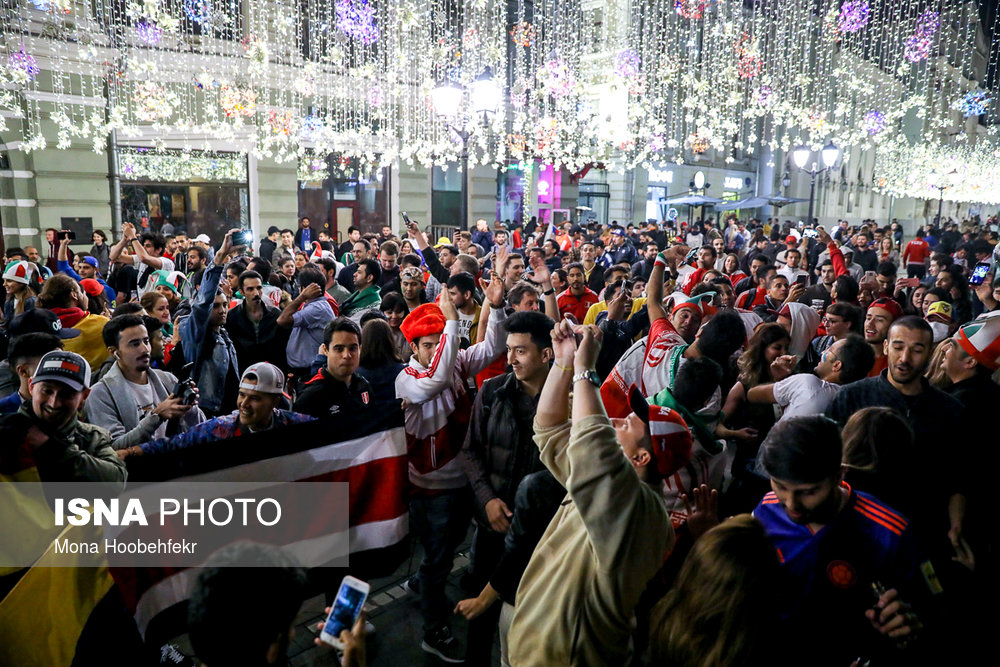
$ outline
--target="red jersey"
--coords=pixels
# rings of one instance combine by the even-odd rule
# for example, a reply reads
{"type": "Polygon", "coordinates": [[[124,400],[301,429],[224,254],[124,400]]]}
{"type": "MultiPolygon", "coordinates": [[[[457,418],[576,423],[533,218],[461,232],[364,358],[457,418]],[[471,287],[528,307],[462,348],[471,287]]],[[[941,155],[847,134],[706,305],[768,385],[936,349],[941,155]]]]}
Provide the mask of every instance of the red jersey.
{"type": "Polygon", "coordinates": [[[902,259],[903,263],[923,264],[931,254],[930,247],[924,239],[920,238],[916,238],[908,243],[905,248],[902,259]]]}
{"type": "Polygon", "coordinates": [[[582,323],[590,307],[598,302],[599,298],[597,294],[588,288],[584,287],[584,292],[579,298],[573,295],[568,289],[558,295],[557,300],[560,317],[571,314],[577,319],[577,322],[582,323]]]}

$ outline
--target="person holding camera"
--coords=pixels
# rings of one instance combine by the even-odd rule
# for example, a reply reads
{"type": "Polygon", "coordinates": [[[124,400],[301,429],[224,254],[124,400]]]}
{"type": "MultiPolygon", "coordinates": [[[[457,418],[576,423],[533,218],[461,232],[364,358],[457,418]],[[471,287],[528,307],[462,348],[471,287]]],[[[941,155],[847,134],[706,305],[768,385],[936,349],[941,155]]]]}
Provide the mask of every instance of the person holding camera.
{"type": "Polygon", "coordinates": [[[122,449],[154,439],[186,431],[205,420],[205,415],[196,405],[197,389],[175,395],[176,377],[169,372],[150,368],[151,354],[150,337],[142,317],[138,315],[124,315],[111,319],[103,330],[103,338],[109,352],[115,361],[111,368],[93,387],[84,408],[85,417],[88,422],[105,428],[112,436],[114,450],[122,449]]]}

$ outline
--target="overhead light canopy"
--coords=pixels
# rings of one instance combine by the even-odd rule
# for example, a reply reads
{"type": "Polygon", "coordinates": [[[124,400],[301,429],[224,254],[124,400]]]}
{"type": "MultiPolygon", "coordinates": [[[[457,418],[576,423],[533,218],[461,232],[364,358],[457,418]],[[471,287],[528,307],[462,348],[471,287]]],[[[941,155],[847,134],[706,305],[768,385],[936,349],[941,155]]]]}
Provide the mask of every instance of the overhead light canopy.
{"type": "Polygon", "coordinates": [[[464,90],[456,82],[449,80],[443,80],[431,90],[430,96],[432,105],[436,113],[442,116],[449,117],[457,116],[461,103],[464,90]]]}

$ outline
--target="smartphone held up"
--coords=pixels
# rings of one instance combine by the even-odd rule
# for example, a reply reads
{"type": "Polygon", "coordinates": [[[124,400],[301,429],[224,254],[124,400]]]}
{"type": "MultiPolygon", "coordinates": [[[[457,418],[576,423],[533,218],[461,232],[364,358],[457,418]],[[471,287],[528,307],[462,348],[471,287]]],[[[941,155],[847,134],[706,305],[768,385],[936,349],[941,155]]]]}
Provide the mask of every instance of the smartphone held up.
{"type": "Polygon", "coordinates": [[[343,580],[329,615],[320,634],[320,639],[338,649],[343,649],[343,645],[340,640],[340,636],[343,630],[351,630],[363,610],[370,588],[368,583],[347,575],[343,580]]]}

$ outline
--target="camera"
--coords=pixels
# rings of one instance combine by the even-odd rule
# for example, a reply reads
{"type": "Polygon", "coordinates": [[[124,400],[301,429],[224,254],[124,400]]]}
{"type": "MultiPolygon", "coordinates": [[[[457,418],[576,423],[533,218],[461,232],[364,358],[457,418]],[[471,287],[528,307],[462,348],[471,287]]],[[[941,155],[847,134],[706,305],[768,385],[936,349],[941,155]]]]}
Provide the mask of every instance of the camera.
{"type": "Polygon", "coordinates": [[[182,381],[178,381],[174,386],[171,393],[180,400],[183,405],[193,405],[197,399],[196,386],[193,379],[189,379],[182,381]]]}
{"type": "Polygon", "coordinates": [[[253,239],[252,230],[245,229],[233,233],[231,238],[233,246],[239,246],[244,245],[249,246],[252,242],[253,239]]]}
{"type": "Polygon", "coordinates": [[[74,231],[68,230],[60,230],[57,234],[57,239],[62,240],[67,239],[72,241],[76,239],[76,235],[74,231]]]}

